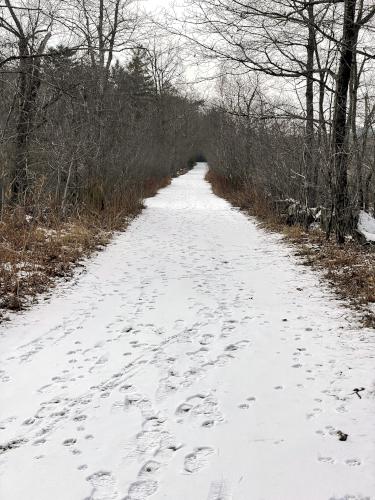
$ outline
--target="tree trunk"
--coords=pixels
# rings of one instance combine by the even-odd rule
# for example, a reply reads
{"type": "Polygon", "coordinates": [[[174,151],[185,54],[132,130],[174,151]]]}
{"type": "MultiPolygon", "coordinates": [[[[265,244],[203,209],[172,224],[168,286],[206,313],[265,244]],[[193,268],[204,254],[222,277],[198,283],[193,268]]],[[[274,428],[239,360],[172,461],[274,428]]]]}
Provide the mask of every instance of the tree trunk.
{"type": "Polygon", "coordinates": [[[15,151],[15,159],[12,188],[12,203],[24,203],[28,185],[29,140],[34,126],[35,112],[35,106],[41,81],[40,77],[41,65],[41,57],[39,57],[44,51],[47,43],[51,35],[47,33],[36,52],[37,57],[32,57],[29,52],[27,38],[23,37],[19,39],[19,54],[20,58],[19,75],[19,83],[18,92],[19,96],[18,109],[18,116],[16,128],[15,151]]]}
{"type": "Polygon", "coordinates": [[[27,57],[28,55],[27,40],[22,38],[19,42],[19,51],[20,59],[18,92],[19,96],[18,103],[18,118],[16,128],[15,153],[15,160],[12,187],[12,200],[14,203],[21,202],[27,189],[27,161],[28,139],[28,128],[29,100],[27,96],[28,92],[28,76],[30,63],[27,57]]]}
{"type": "Polygon", "coordinates": [[[309,20],[308,33],[307,53],[306,74],[306,116],[305,139],[305,152],[304,156],[305,164],[305,195],[307,207],[314,207],[316,203],[317,172],[315,158],[314,117],[314,81],[313,77],[314,65],[315,39],[314,24],[314,9],[313,4],[310,0],[307,7],[309,20]]]}
{"type": "Polygon", "coordinates": [[[342,44],[337,79],[333,122],[332,127],[332,142],[331,159],[334,175],[334,191],[333,196],[335,212],[335,219],[336,241],[340,244],[344,243],[346,234],[351,223],[352,217],[349,200],[348,191],[348,138],[347,115],[347,99],[353,61],[353,54],[355,46],[356,34],[355,18],[356,0],[345,0],[345,9],[343,27],[342,44]]]}

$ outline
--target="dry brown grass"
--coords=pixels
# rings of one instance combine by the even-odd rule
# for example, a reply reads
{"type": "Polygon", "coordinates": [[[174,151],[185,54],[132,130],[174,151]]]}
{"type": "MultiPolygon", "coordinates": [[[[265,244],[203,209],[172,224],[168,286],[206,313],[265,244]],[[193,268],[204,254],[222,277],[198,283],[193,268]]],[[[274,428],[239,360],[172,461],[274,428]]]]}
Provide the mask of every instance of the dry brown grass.
{"type": "Polygon", "coordinates": [[[6,310],[20,310],[32,302],[38,294],[44,292],[53,285],[57,277],[69,277],[82,259],[96,250],[102,249],[109,241],[114,230],[123,230],[136,215],[142,210],[144,198],[155,195],[157,190],[170,184],[170,177],[161,180],[151,179],[142,185],[131,189],[127,195],[113,200],[104,210],[86,209],[64,220],[57,212],[49,211],[49,217],[37,220],[26,216],[25,211],[20,209],[6,211],[0,223],[0,320],[5,318],[6,310]]]}
{"type": "Polygon", "coordinates": [[[205,179],[211,184],[213,192],[217,195],[226,199],[233,205],[245,210],[250,210],[253,215],[265,218],[271,218],[272,212],[272,208],[266,201],[265,196],[262,196],[250,183],[244,184],[240,184],[232,183],[225,177],[216,173],[212,170],[208,170],[205,179]]]}
{"type": "Polygon", "coordinates": [[[373,305],[375,301],[375,246],[364,246],[353,240],[349,241],[343,246],[339,246],[333,241],[327,240],[324,233],[319,230],[311,230],[307,233],[302,226],[287,226],[274,214],[269,206],[245,186],[233,186],[223,177],[210,170],[206,178],[211,183],[214,193],[226,199],[249,214],[257,216],[265,229],[282,233],[286,241],[290,242],[296,246],[296,255],[302,259],[302,263],[319,270],[338,296],[348,301],[361,314],[363,326],[375,328],[375,317],[373,305]]]}
{"type": "Polygon", "coordinates": [[[167,187],[171,182],[171,177],[165,177],[161,179],[155,178],[151,178],[145,181],[143,186],[143,190],[142,197],[145,198],[151,197],[155,196],[159,189],[167,187]]]}

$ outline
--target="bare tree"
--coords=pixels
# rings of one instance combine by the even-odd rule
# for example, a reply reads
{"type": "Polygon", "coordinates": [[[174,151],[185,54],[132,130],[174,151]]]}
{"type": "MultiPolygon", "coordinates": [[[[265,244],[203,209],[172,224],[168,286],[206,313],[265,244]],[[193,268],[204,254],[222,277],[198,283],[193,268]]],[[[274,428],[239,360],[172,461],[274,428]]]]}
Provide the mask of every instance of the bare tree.
{"type": "Polygon", "coordinates": [[[51,31],[53,20],[52,5],[37,0],[33,3],[12,5],[10,0],[5,0],[5,4],[0,10],[0,29],[7,34],[10,46],[14,47],[14,54],[9,57],[13,60],[18,60],[18,83],[16,100],[17,104],[17,121],[15,143],[15,151],[14,168],[12,176],[12,193],[13,201],[20,201],[26,193],[28,185],[29,142],[35,123],[36,103],[41,81],[41,64],[46,52],[46,48],[51,35],[51,31]]]}
{"type": "Polygon", "coordinates": [[[351,76],[355,68],[355,52],[360,29],[374,17],[375,13],[375,7],[370,8],[367,12],[364,11],[363,0],[345,0],[345,4],[343,27],[341,42],[340,58],[338,70],[335,97],[334,114],[332,126],[332,163],[335,176],[335,183],[334,202],[336,221],[336,238],[338,243],[342,244],[345,240],[345,235],[352,222],[352,216],[348,192],[348,117],[347,104],[348,94],[351,76]],[[356,10],[358,5],[358,17],[356,10]]]}
{"type": "MultiPolygon", "coordinates": [[[[282,80],[290,90],[296,88],[295,102],[300,104],[302,112],[300,116],[288,106],[290,120],[304,122],[302,169],[290,170],[291,178],[296,174],[303,183],[303,202],[308,209],[323,201],[331,205],[331,221],[335,222],[336,238],[339,243],[343,243],[346,233],[354,229],[348,182],[349,154],[357,140],[355,124],[357,95],[367,62],[374,59],[374,49],[369,42],[371,25],[375,9],[369,0],[252,0],[245,2],[238,0],[206,0],[199,2],[189,1],[191,10],[186,22],[188,27],[186,37],[193,41],[212,59],[230,62],[235,69],[241,68],[245,71],[265,74],[276,80],[282,80]],[[351,88],[351,112],[349,113],[347,102],[349,87],[351,88]],[[361,67],[356,67],[356,56],[362,57],[361,67]],[[351,122],[352,137],[349,132],[351,122]],[[321,178],[319,192],[319,174],[321,178]]],[[[361,175],[362,161],[357,154],[356,172],[361,175]]],[[[306,210],[306,227],[310,215],[306,210]]],[[[273,120],[273,115],[263,118],[273,120]]]]}

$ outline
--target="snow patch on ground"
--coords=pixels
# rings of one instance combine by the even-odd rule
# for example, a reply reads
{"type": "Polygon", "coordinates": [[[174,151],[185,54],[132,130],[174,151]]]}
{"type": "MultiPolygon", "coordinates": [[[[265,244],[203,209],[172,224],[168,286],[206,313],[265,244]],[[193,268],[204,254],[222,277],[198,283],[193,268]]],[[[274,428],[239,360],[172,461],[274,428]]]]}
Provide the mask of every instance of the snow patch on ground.
{"type": "Polygon", "coordinates": [[[371,242],[375,242],[375,220],[371,215],[364,211],[360,211],[358,225],[357,229],[364,237],[367,241],[371,242]]]}
{"type": "Polygon", "coordinates": [[[8,500],[149,500],[263,500],[375,499],[375,400],[374,367],[375,346],[373,332],[355,329],[349,321],[351,313],[320,286],[317,276],[310,269],[297,265],[291,251],[274,235],[267,234],[223,200],[214,196],[204,178],[206,166],[201,164],[147,202],[148,208],[109,246],[88,263],[87,272],[71,284],[60,287],[48,303],[41,304],[0,327],[0,498],[8,500]]]}

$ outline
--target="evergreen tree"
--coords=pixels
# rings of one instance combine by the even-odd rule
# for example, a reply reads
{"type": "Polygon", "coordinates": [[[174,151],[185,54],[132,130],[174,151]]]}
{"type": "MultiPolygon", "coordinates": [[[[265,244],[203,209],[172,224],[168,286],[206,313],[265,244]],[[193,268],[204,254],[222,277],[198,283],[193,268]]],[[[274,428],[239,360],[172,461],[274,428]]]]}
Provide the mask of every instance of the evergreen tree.
{"type": "Polygon", "coordinates": [[[133,50],[132,58],[126,67],[127,77],[127,83],[128,91],[134,100],[134,101],[141,102],[156,94],[156,90],[147,63],[145,50],[140,47],[133,50]]]}

